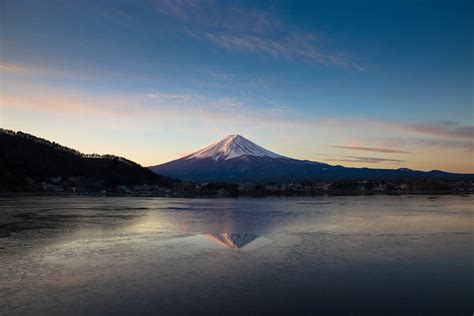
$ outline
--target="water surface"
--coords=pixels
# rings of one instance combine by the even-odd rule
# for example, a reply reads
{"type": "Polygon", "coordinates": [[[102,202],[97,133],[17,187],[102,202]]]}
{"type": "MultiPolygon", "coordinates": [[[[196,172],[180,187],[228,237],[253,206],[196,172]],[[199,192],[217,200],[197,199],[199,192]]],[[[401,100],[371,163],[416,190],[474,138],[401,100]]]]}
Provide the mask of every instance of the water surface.
{"type": "Polygon", "coordinates": [[[472,315],[474,308],[474,198],[457,196],[404,196],[232,199],[95,198],[89,197],[23,197],[0,197],[0,315],[35,314],[193,314],[200,313],[221,314],[270,313],[281,312],[310,314],[421,314],[472,315]]]}

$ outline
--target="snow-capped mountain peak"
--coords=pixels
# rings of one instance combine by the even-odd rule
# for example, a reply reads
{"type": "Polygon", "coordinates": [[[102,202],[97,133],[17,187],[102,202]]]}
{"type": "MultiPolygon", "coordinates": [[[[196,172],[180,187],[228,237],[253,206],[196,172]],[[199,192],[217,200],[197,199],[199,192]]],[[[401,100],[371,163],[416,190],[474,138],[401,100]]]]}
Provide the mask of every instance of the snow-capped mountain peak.
{"type": "MultiPolygon", "coordinates": [[[[218,142],[187,156],[159,165],[149,167],[153,172],[175,178],[179,178],[185,181],[192,181],[204,183],[215,182],[244,183],[265,183],[269,182],[284,183],[299,182],[305,180],[321,182],[332,182],[340,180],[358,181],[362,180],[403,179],[415,179],[429,177],[466,177],[473,178],[472,174],[467,175],[453,174],[437,171],[424,172],[420,171],[403,169],[387,169],[347,168],[314,161],[293,159],[276,154],[259,146],[239,135],[231,135],[218,142]]],[[[223,240],[233,247],[233,238],[238,236],[221,236],[217,239],[223,240]]]]}
{"type": "Polygon", "coordinates": [[[221,159],[226,160],[245,155],[262,157],[279,158],[284,158],[284,156],[279,155],[259,146],[240,135],[230,135],[219,141],[186,157],[186,159],[198,159],[211,158],[216,161],[221,159]]]}

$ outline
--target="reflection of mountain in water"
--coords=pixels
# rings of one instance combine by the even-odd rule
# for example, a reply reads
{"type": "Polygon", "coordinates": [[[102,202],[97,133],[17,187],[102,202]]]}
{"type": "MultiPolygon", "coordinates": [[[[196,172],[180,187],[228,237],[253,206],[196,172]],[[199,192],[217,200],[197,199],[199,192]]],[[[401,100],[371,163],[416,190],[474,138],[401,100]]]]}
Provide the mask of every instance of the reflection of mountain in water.
{"type": "Polygon", "coordinates": [[[231,248],[236,249],[241,248],[254,241],[259,237],[258,235],[243,233],[223,233],[219,234],[208,234],[209,238],[223,245],[227,248],[231,248]]]}

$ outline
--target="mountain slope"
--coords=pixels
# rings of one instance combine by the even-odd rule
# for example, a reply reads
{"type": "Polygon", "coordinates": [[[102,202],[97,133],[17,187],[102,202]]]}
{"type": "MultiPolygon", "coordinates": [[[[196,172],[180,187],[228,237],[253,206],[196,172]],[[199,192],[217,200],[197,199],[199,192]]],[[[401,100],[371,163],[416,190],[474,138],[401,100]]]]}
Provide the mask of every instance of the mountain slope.
{"type": "Polygon", "coordinates": [[[121,184],[152,184],[171,185],[172,179],[158,175],[143,167],[127,159],[109,155],[85,155],[77,151],[25,133],[0,129],[0,189],[15,190],[23,188],[29,184],[34,183],[39,184],[47,178],[59,176],[63,178],[72,177],[81,177],[91,181],[100,182],[102,186],[109,187],[121,184]]]}
{"type": "Polygon", "coordinates": [[[210,158],[216,161],[222,159],[226,160],[246,155],[257,157],[286,158],[282,156],[274,153],[259,146],[239,135],[230,135],[222,140],[192,154],[186,157],[187,160],[194,159],[201,159],[210,158]]]}
{"type": "Polygon", "coordinates": [[[231,135],[218,142],[185,157],[160,165],[149,167],[152,171],[172,177],[177,177],[187,181],[208,182],[250,182],[254,183],[263,182],[296,182],[305,180],[316,181],[357,180],[379,180],[421,178],[425,177],[455,179],[463,178],[472,179],[474,175],[461,175],[438,171],[423,172],[403,168],[394,170],[386,169],[352,168],[348,168],[341,166],[334,166],[323,163],[289,158],[272,152],[259,146],[239,135],[231,135]]]}

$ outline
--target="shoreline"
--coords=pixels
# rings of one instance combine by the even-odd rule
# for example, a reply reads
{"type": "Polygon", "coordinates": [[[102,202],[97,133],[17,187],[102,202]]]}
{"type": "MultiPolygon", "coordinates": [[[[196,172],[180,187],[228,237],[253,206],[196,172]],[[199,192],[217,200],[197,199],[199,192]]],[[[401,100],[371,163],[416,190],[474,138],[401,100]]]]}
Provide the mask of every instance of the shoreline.
{"type": "Polygon", "coordinates": [[[172,199],[176,198],[187,199],[218,199],[259,198],[298,198],[305,197],[309,198],[314,197],[341,197],[380,196],[434,196],[438,197],[443,196],[452,196],[469,197],[474,194],[471,192],[460,193],[452,192],[443,192],[428,191],[424,192],[389,193],[337,192],[327,192],[320,194],[275,194],[253,195],[249,194],[233,195],[220,196],[218,195],[199,195],[185,194],[163,195],[150,195],[128,194],[86,194],[64,193],[42,192],[0,192],[0,197],[19,197],[23,196],[28,197],[36,196],[41,197],[93,197],[110,198],[119,197],[142,198],[167,198],[172,199]]]}

